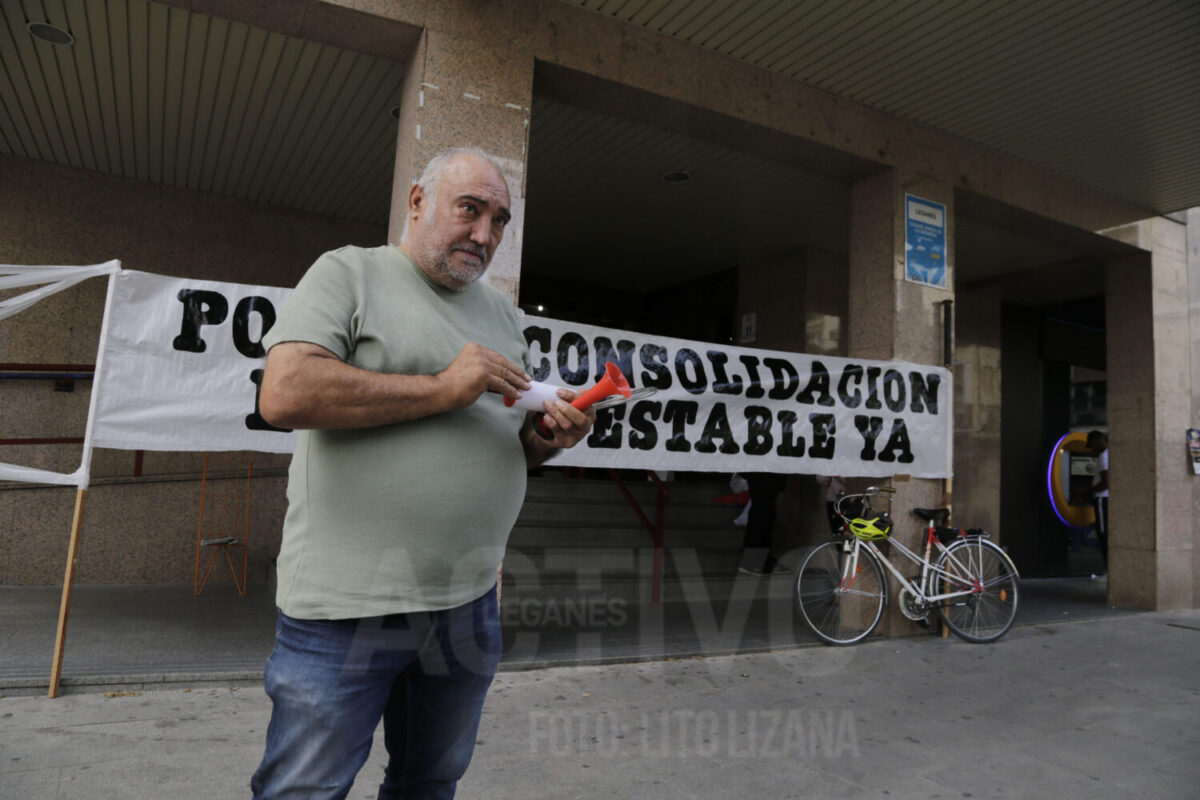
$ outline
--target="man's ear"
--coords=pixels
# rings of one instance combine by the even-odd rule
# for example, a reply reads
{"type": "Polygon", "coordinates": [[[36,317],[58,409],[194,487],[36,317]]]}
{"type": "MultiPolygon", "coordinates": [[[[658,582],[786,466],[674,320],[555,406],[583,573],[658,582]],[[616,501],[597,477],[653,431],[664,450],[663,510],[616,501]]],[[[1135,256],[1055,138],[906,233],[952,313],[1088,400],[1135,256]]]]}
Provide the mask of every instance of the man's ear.
{"type": "Polygon", "coordinates": [[[415,220],[425,213],[427,203],[423,188],[419,185],[414,184],[410,189],[408,201],[408,211],[410,218],[415,220]]]}

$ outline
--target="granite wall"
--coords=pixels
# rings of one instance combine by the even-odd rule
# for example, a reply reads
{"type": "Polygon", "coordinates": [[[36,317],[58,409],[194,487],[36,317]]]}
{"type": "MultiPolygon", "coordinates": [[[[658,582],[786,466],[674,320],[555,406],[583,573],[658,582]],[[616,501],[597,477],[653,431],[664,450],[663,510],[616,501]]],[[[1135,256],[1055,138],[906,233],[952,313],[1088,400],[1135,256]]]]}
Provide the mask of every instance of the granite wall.
{"type": "MultiPolygon", "coordinates": [[[[385,227],[330,219],[142,181],[124,179],[8,156],[0,157],[0,264],[94,264],[118,257],[125,268],[176,276],[264,285],[292,286],[320,253],[347,244],[377,245],[385,242],[385,227]]],[[[185,582],[193,576],[203,454],[146,452],[139,465],[134,452],[99,450],[95,451],[76,581],[83,583],[185,582]]],[[[75,489],[0,483],[0,583],[48,584],[62,581],[75,489]]],[[[105,281],[95,278],[59,293],[0,324],[0,363],[94,364],[105,292],[105,281]]],[[[0,439],[83,437],[91,383],[82,379],[60,384],[52,380],[5,380],[0,383],[0,439]]],[[[284,488],[288,456],[256,454],[251,506],[251,580],[263,581],[277,548],[285,505],[284,488]]],[[[70,473],[80,465],[80,444],[0,446],[0,461],[70,473]]]]}

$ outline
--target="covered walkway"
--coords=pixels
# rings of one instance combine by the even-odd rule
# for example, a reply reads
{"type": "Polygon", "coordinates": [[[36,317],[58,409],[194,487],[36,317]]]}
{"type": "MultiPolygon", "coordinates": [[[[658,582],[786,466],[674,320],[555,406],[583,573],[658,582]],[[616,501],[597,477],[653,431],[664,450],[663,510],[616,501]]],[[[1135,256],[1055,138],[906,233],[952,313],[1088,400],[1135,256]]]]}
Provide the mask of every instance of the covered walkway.
{"type": "MultiPolygon", "coordinates": [[[[265,586],[252,584],[245,598],[239,598],[230,584],[214,584],[199,598],[193,597],[190,584],[82,585],[74,590],[62,679],[64,690],[163,683],[259,680],[274,639],[273,593],[265,586]]],[[[792,610],[790,574],[766,580],[750,577],[727,583],[709,581],[688,600],[653,605],[615,602],[589,608],[532,604],[504,606],[505,656],[502,669],[519,670],[568,665],[601,664],[757,652],[818,645],[792,610]]],[[[6,632],[0,654],[0,693],[38,693],[48,686],[60,594],[56,586],[4,586],[0,588],[0,628],[6,632]]],[[[1140,613],[1106,605],[1104,582],[1081,578],[1023,580],[1018,626],[1140,613]]]]}

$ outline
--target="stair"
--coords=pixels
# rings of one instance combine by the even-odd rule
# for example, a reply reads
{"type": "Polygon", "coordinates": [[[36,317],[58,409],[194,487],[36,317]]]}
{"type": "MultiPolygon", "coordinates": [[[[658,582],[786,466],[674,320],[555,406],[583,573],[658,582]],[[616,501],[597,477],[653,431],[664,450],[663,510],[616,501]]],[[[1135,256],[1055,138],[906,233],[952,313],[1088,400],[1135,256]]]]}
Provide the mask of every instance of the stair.
{"type": "MultiPolygon", "coordinates": [[[[623,603],[643,603],[651,598],[654,541],[617,486],[603,471],[595,471],[604,478],[568,478],[556,472],[530,478],[525,503],[509,540],[503,576],[504,603],[532,599],[542,603],[552,600],[575,606],[619,600],[623,603]]],[[[727,480],[668,482],[669,498],[665,509],[662,599],[666,601],[690,599],[716,591],[735,580],[745,530],[732,524],[739,507],[712,502],[729,491],[727,480]]],[[[624,482],[650,521],[655,519],[656,485],[648,480],[629,479],[624,482]]]]}

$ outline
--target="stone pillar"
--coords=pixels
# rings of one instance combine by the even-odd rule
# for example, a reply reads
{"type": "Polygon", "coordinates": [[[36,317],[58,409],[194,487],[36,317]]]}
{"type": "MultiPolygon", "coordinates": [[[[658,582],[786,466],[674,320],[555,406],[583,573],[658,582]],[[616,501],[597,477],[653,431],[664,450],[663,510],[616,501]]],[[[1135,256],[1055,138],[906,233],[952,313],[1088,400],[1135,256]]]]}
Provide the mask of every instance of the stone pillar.
{"type": "Polygon", "coordinates": [[[965,478],[954,483],[954,507],[961,520],[986,530],[998,538],[1003,533],[1000,495],[1001,477],[1001,366],[1002,304],[1000,294],[994,287],[957,292],[955,306],[954,406],[954,471],[965,478]]]}
{"type": "Polygon", "coordinates": [[[1189,284],[1185,226],[1166,218],[1153,218],[1106,233],[1148,252],[1111,261],[1106,266],[1106,304],[1110,473],[1109,601],[1117,605],[1156,609],[1191,608],[1195,603],[1195,520],[1192,497],[1195,482],[1186,455],[1185,430],[1193,425],[1189,311],[1189,284]]]}
{"type": "MultiPolygon", "coordinates": [[[[1191,393],[1192,403],[1190,427],[1200,428],[1200,208],[1192,208],[1186,212],[1186,252],[1189,294],[1189,349],[1191,357],[1191,393]]],[[[1200,608],[1200,476],[1189,476],[1192,488],[1192,542],[1194,548],[1192,554],[1192,582],[1193,592],[1191,608],[1200,608]]]]}
{"type": "MultiPolygon", "coordinates": [[[[889,170],[857,182],[851,191],[850,250],[848,304],[848,356],[883,360],[900,359],[918,363],[940,365],[943,360],[942,301],[954,299],[954,200],[952,187],[900,170],[889,170]],[[939,289],[905,280],[905,193],[946,205],[948,289],[939,289]]],[[[909,513],[912,507],[936,507],[944,502],[942,480],[912,479],[900,475],[893,483],[897,491],[893,499],[894,537],[912,550],[920,540],[919,521],[909,513]]],[[[896,635],[917,630],[901,616],[894,601],[881,627],[882,633],[896,635]]],[[[902,556],[895,562],[902,572],[913,571],[902,556]]],[[[891,598],[897,598],[898,587],[891,580],[891,598]]]]}
{"type": "Polygon", "coordinates": [[[493,156],[501,167],[510,187],[512,219],[485,279],[517,301],[525,202],[524,192],[530,109],[532,101],[534,64],[532,47],[518,30],[518,20],[509,7],[482,5],[461,9],[463,13],[430,19],[411,60],[400,111],[392,201],[388,238],[393,244],[399,241],[403,231],[409,188],[432,156],[445,149],[464,146],[478,147],[493,156]]]}

